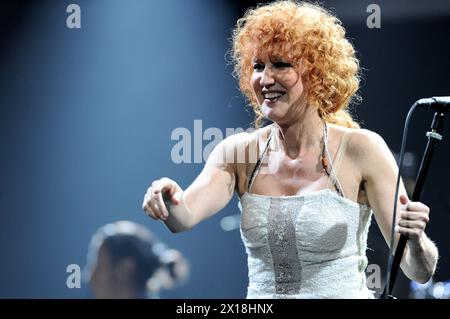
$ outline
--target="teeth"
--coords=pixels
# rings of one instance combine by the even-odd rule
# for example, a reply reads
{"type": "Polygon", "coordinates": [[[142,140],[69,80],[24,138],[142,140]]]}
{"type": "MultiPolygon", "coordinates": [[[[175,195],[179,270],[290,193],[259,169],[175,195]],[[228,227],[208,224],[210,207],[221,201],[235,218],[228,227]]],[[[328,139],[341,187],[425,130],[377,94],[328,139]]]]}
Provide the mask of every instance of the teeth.
{"type": "Polygon", "coordinates": [[[263,96],[268,99],[273,99],[281,97],[285,93],[273,92],[268,93],[270,92],[266,93],[263,93],[263,96]]]}

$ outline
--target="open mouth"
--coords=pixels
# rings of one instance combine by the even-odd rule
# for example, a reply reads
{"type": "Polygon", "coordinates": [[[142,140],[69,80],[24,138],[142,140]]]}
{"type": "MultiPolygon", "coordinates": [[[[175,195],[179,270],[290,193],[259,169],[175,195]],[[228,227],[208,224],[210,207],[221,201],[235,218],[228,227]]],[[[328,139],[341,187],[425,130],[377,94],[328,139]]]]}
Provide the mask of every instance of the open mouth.
{"type": "Polygon", "coordinates": [[[273,102],[278,100],[283,96],[286,94],[282,92],[263,92],[262,94],[266,102],[267,101],[273,102]]]}

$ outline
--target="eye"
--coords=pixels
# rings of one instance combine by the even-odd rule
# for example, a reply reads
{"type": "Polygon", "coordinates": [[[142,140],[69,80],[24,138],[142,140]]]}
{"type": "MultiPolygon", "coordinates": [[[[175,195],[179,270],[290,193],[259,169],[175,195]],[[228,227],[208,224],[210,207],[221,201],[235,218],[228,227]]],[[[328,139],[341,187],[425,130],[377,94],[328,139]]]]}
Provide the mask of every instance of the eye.
{"type": "Polygon", "coordinates": [[[258,72],[261,72],[264,68],[264,64],[256,62],[256,63],[253,64],[253,69],[258,72]]]}
{"type": "Polygon", "coordinates": [[[287,62],[283,62],[279,61],[281,62],[274,62],[273,65],[278,69],[288,68],[292,67],[292,64],[287,62]]]}

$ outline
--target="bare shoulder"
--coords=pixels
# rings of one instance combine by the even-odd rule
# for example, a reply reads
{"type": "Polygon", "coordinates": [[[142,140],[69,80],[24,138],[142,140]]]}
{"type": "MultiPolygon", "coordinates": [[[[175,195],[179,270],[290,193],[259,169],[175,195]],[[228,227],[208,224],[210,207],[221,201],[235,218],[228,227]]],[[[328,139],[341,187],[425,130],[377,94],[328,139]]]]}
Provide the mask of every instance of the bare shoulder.
{"type": "Polygon", "coordinates": [[[226,145],[233,146],[247,146],[247,145],[255,142],[259,139],[263,138],[267,138],[270,132],[272,125],[270,125],[254,130],[250,130],[243,132],[234,134],[227,137],[224,141],[226,145]]]}
{"type": "Polygon", "coordinates": [[[252,130],[234,134],[227,137],[221,142],[222,146],[228,149],[241,150],[241,151],[246,150],[252,145],[257,143],[258,140],[262,141],[267,139],[271,129],[272,125],[270,125],[256,130],[252,130]]]}
{"type": "Polygon", "coordinates": [[[235,190],[240,196],[246,189],[246,182],[250,171],[257,160],[259,152],[259,145],[267,140],[271,126],[267,126],[260,129],[248,132],[237,133],[229,136],[219,143],[214,149],[207,161],[207,166],[213,166],[227,172],[232,173],[235,178],[235,190]]]}
{"type": "Polygon", "coordinates": [[[330,136],[332,138],[330,141],[336,150],[339,146],[345,133],[351,133],[345,150],[345,154],[348,160],[352,162],[352,164],[361,169],[361,172],[366,171],[368,167],[374,167],[379,165],[374,165],[378,161],[383,161],[387,160],[392,163],[393,158],[392,153],[383,138],[377,133],[367,129],[353,128],[349,128],[333,124],[328,125],[331,133],[330,136]]]}
{"type": "Polygon", "coordinates": [[[386,142],[380,134],[366,129],[355,129],[348,144],[348,153],[352,160],[360,169],[363,179],[367,180],[372,177],[381,175],[390,170],[394,169],[396,165],[395,159],[391,151],[386,142]]]}
{"type": "Polygon", "coordinates": [[[252,130],[234,134],[227,137],[215,147],[208,161],[211,162],[219,162],[223,163],[223,161],[228,164],[244,164],[250,162],[254,151],[257,153],[258,147],[258,140],[261,141],[268,138],[267,137],[270,130],[270,125],[256,130],[252,130]]]}
{"type": "Polygon", "coordinates": [[[347,156],[351,157],[355,157],[361,153],[365,153],[365,147],[369,145],[373,140],[377,138],[375,133],[371,131],[364,129],[360,129],[350,128],[336,124],[328,123],[329,132],[329,143],[333,144],[336,150],[339,146],[345,134],[350,134],[349,137],[346,149],[347,156]]]}
{"type": "Polygon", "coordinates": [[[353,130],[348,146],[350,154],[357,159],[361,160],[369,158],[373,158],[373,156],[378,156],[382,155],[385,151],[390,151],[384,139],[377,133],[373,131],[366,129],[350,129],[353,130]]]}

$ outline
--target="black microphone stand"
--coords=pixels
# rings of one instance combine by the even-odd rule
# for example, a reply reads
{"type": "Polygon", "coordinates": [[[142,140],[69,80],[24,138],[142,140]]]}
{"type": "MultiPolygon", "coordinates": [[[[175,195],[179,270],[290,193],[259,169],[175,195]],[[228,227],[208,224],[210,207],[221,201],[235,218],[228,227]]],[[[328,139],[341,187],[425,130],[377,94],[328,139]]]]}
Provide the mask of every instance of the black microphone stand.
{"type": "MultiPolygon", "coordinates": [[[[442,130],[444,121],[444,112],[439,111],[435,113],[431,126],[431,130],[426,133],[428,140],[422,160],[416,182],[412,197],[412,201],[420,201],[425,180],[427,176],[434,151],[438,141],[442,140],[442,135],[440,134],[442,130]]],[[[386,285],[380,299],[394,298],[390,295],[393,289],[398,271],[402,258],[408,238],[408,237],[402,234],[400,237],[395,253],[390,272],[388,276],[386,285]]]]}

